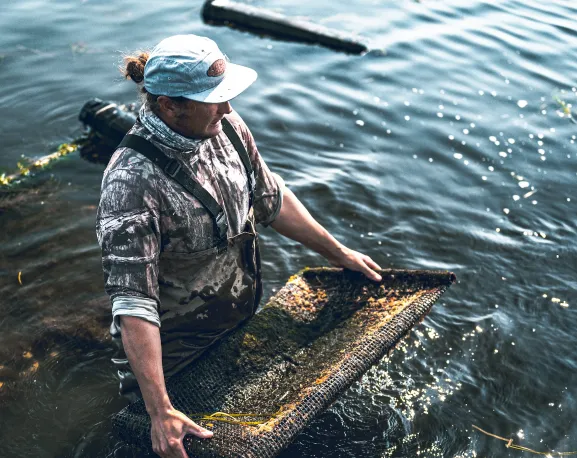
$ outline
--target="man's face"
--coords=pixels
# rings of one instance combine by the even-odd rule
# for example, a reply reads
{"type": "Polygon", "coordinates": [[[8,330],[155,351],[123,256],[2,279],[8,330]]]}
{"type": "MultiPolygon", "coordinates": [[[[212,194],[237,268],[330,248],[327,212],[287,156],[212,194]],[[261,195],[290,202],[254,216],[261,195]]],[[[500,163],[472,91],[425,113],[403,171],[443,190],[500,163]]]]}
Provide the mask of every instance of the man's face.
{"type": "Polygon", "coordinates": [[[215,103],[205,103],[189,100],[185,102],[178,104],[178,107],[170,118],[171,128],[185,137],[199,139],[205,139],[214,137],[222,131],[221,120],[225,115],[231,113],[232,109],[229,102],[215,103]]]}

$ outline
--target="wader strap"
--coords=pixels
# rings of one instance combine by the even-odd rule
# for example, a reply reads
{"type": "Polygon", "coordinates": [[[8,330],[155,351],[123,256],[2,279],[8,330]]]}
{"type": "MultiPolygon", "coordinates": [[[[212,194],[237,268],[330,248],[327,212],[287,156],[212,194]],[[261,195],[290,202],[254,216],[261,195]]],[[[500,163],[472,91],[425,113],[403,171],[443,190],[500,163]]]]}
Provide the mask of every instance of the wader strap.
{"type": "Polygon", "coordinates": [[[228,225],[224,211],[215,199],[201,186],[186,173],[178,161],[169,158],[160,150],[150,142],[144,138],[137,135],[127,134],[118,147],[127,147],[135,150],[146,157],[163,170],[166,175],[173,179],[186,189],[189,193],[199,200],[212,216],[216,226],[219,238],[226,241],[227,235],[228,225]]]}
{"type": "Polygon", "coordinates": [[[249,183],[250,200],[249,207],[251,207],[254,201],[254,197],[255,185],[256,185],[254,173],[249,156],[243,143],[238,134],[228,119],[225,116],[221,121],[223,130],[226,135],[233,145],[245,167],[249,183]]]}

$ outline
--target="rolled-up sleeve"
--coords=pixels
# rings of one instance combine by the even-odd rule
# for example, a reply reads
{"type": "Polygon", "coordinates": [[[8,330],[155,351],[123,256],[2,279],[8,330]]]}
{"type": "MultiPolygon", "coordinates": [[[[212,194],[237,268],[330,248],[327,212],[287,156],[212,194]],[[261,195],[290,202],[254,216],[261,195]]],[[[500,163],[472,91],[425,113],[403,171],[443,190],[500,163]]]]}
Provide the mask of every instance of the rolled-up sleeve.
{"type": "Polygon", "coordinates": [[[158,269],[158,259],[160,243],[160,232],[157,214],[154,210],[154,198],[150,188],[150,180],[144,180],[137,166],[132,168],[121,168],[105,174],[97,216],[96,232],[102,253],[102,264],[106,291],[114,303],[115,298],[129,296],[154,300],[159,306],[158,269]]]}
{"type": "Polygon", "coordinates": [[[113,301],[112,312],[114,324],[120,330],[120,316],[131,316],[140,318],[153,324],[160,327],[161,325],[157,302],[151,299],[128,296],[117,296],[113,301]]]}
{"type": "Polygon", "coordinates": [[[283,198],[283,190],[285,186],[284,180],[278,174],[273,172],[272,174],[278,186],[278,195],[275,200],[276,202],[273,211],[269,216],[267,220],[263,221],[257,221],[265,227],[273,223],[280,212],[282,206],[283,198]]]}
{"type": "Polygon", "coordinates": [[[284,182],[282,178],[276,173],[272,173],[263,159],[258,150],[252,134],[244,122],[236,112],[233,112],[229,118],[234,124],[241,136],[244,142],[251,161],[255,177],[255,188],[254,209],[255,219],[257,223],[267,226],[273,222],[279,213],[282,205],[284,182]]]}

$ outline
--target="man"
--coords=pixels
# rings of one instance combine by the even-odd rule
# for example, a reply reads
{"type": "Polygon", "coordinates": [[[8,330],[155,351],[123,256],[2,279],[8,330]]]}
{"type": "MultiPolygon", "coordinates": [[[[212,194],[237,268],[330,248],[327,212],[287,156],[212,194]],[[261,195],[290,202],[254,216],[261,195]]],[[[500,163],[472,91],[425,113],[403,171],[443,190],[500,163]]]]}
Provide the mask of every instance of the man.
{"type": "Polygon", "coordinates": [[[228,103],[255,81],[256,71],[230,63],[212,40],[192,35],[167,37],[152,52],[126,58],[126,75],[140,85],[145,100],[136,123],[113,156],[104,174],[97,220],[97,235],[102,249],[105,287],[113,303],[112,336],[121,339],[126,358],[115,358],[121,380],[121,393],[141,393],[152,422],[151,433],[153,450],[164,458],[187,456],[181,443],[185,433],[208,439],[213,434],[174,409],[166,393],[165,380],[195,360],[205,349],[255,313],[261,294],[259,250],[255,223],[266,225],[323,255],[331,264],[359,271],[376,281],[381,278],[374,270],[380,267],[368,257],[343,246],[316,222],[278,175],[272,174],[259,154],[249,129],[228,103]]]}

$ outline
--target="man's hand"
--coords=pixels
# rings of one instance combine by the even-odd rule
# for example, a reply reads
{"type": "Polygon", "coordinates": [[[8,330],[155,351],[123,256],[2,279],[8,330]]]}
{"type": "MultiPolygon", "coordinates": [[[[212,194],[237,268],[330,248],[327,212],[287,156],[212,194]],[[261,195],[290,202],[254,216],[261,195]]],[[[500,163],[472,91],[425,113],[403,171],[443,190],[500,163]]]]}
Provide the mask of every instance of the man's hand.
{"type": "Polygon", "coordinates": [[[328,258],[329,262],[336,267],[341,267],[360,272],[367,276],[370,279],[376,281],[381,281],[382,277],[374,270],[381,270],[380,266],[373,261],[370,257],[341,245],[339,250],[337,256],[328,258]]]}
{"type": "Polygon", "coordinates": [[[151,429],[152,447],[154,452],[163,458],[189,458],[183,446],[183,439],[186,434],[191,434],[200,438],[205,439],[209,438],[213,436],[212,432],[196,424],[182,413],[174,409],[172,409],[157,415],[151,416],[152,425],[151,429]]]}
{"type": "Polygon", "coordinates": [[[140,318],[131,316],[121,316],[120,320],[123,345],[131,366],[137,379],[146,407],[151,419],[151,435],[153,451],[163,458],[188,458],[183,445],[183,438],[187,433],[202,438],[209,438],[213,436],[212,432],[200,427],[182,413],[174,409],[167,393],[165,383],[162,362],[162,353],[159,327],[140,318]]]}

